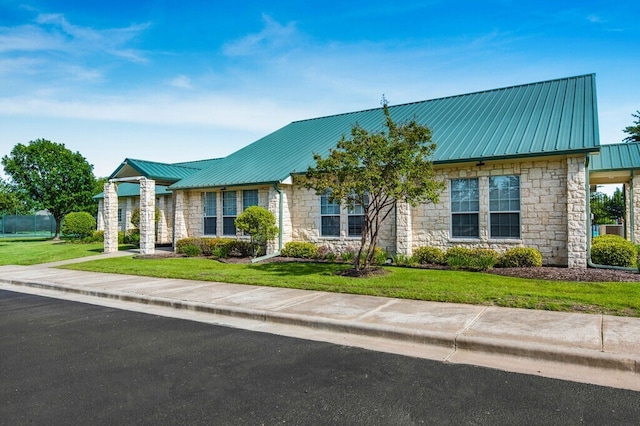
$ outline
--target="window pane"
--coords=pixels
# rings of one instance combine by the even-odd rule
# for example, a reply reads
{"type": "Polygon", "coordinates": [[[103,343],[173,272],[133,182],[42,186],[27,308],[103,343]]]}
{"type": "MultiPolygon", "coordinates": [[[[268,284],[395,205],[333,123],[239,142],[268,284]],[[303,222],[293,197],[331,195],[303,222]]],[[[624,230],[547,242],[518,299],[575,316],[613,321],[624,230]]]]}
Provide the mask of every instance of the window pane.
{"type": "Polygon", "coordinates": [[[255,190],[244,190],[243,193],[243,210],[246,210],[248,207],[253,206],[257,206],[258,204],[258,191],[257,189],[255,190]]]}
{"type": "Polygon", "coordinates": [[[478,178],[473,178],[471,179],[451,179],[451,210],[453,213],[460,212],[475,212],[479,211],[479,195],[478,178]]]}
{"type": "Polygon", "coordinates": [[[353,215],[348,217],[348,236],[361,236],[363,231],[364,220],[364,216],[360,215],[360,216],[353,215]]]}
{"type": "Polygon", "coordinates": [[[223,195],[223,216],[234,216],[237,214],[236,193],[235,191],[226,191],[222,193],[223,195]]]}
{"type": "Polygon", "coordinates": [[[340,216],[322,216],[321,221],[321,232],[322,236],[340,236],[340,216]]]}
{"type": "Polygon", "coordinates": [[[217,234],[217,230],[216,217],[205,217],[204,220],[204,234],[207,235],[215,235],[217,234]]]}
{"type": "Polygon", "coordinates": [[[491,225],[491,238],[520,238],[520,213],[491,213],[490,217],[491,225]]]}
{"type": "Polygon", "coordinates": [[[223,217],[223,235],[236,235],[235,218],[236,217],[223,217]]]}
{"type": "Polygon", "coordinates": [[[217,193],[212,192],[208,192],[204,194],[204,216],[216,216],[217,205],[216,200],[217,193]]]}
{"type": "Polygon", "coordinates": [[[496,176],[490,178],[489,182],[490,188],[490,195],[489,206],[491,211],[519,211],[520,207],[520,195],[519,176],[496,176]]]}
{"type": "Polygon", "coordinates": [[[331,203],[327,195],[321,195],[321,215],[340,215],[340,207],[339,203],[335,202],[331,203]]]}
{"type": "Polygon", "coordinates": [[[460,237],[479,238],[479,213],[472,213],[470,214],[452,214],[452,237],[460,237]]]}

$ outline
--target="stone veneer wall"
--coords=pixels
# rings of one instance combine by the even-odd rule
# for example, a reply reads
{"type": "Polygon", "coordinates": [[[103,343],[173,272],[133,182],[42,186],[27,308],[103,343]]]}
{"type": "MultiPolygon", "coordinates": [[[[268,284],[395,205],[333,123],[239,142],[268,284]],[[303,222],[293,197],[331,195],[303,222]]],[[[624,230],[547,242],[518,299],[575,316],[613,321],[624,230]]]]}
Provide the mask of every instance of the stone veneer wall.
{"type": "Polygon", "coordinates": [[[413,209],[411,214],[413,249],[427,245],[446,249],[453,246],[459,246],[490,248],[501,252],[512,247],[523,246],[537,248],[542,254],[544,263],[550,265],[569,265],[569,218],[572,223],[571,227],[573,238],[580,238],[571,244],[571,256],[584,257],[580,251],[586,249],[586,222],[580,218],[584,214],[586,195],[584,185],[584,156],[574,158],[556,157],[506,162],[488,162],[481,166],[470,164],[437,168],[438,177],[447,181],[447,189],[441,193],[438,205],[425,204],[413,209]],[[520,175],[521,217],[521,239],[489,239],[489,176],[520,175]],[[450,213],[450,178],[479,178],[480,200],[480,239],[450,239],[451,218],[450,213]],[[567,178],[571,177],[571,190],[578,192],[570,197],[570,205],[567,204],[567,178]],[[571,172],[567,166],[571,163],[571,172]],[[585,237],[582,242],[582,233],[585,237]]]}
{"type": "MultiPolygon", "coordinates": [[[[320,211],[320,196],[313,191],[294,185],[291,189],[291,203],[289,204],[292,230],[291,241],[308,241],[322,246],[326,246],[332,251],[339,253],[351,248],[359,247],[361,237],[347,237],[347,210],[345,206],[341,210],[340,225],[341,231],[339,237],[324,237],[320,235],[321,220],[320,211]]],[[[382,225],[378,245],[385,250],[394,254],[396,250],[395,233],[395,216],[393,211],[382,225]]],[[[285,238],[285,242],[290,240],[285,238]]]]}

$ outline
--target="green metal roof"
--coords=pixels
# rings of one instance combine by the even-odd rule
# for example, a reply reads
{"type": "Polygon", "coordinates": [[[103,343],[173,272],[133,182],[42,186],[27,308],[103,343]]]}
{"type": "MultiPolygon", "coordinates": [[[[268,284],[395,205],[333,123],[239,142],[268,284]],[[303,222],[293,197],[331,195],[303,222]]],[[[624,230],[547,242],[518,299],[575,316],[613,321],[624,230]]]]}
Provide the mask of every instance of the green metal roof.
{"type": "MultiPolygon", "coordinates": [[[[140,186],[138,183],[122,182],[117,185],[117,193],[118,197],[128,197],[139,196],[140,192],[140,186]]],[[[155,190],[155,195],[167,195],[172,193],[167,190],[167,186],[156,185],[155,190]]],[[[92,197],[94,199],[104,199],[104,193],[102,192],[92,197]]]]}
{"type": "Polygon", "coordinates": [[[591,156],[590,158],[589,169],[592,172],[639,169],[640,169],[640,143],[621,143],[619,144],[606,144],[600,146],[600,154],[591,156]]]}
{"type": "MultiPolygon", "coordinates": [[[[432,141],[438,143],[433,163],[446,163],[594,151],[598,151],[599,143],[595,83],[595,74],[585,75],[388,107],[392,117],[396,122],[414,119],[432,129],[432,141]]],[[[294,122],[220,160],[212,166],[195,173],[170,186],[170,190],[177,189],[269,183],[282,181],[292,174],[304,172],[314,164],[312,153],[324,155],[356,124],[370,131],[384,130],[384,118],[382,108],[368,110],[294,122]]]]}
{"type": "Polygon", "coordinates": [[[169,164],[143,160],[126,158],[108,179],[143,176],[155,180],[159,183],[168,185],[191,175],[204,168],[209,167],[220,159],[213,159],[169,164]]]}

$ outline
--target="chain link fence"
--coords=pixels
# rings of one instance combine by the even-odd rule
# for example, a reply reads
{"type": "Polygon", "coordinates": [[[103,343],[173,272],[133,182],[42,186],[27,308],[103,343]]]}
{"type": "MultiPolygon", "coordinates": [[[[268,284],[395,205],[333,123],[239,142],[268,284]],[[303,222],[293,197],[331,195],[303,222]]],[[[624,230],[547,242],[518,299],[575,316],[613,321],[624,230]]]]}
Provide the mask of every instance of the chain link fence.
{"type": "Polygon", "coordinates": [[[0,217],[0,238],[30,237],[51,237],[55,236],[55,221],[52,215],[46,214],[20,215],[9,215],[3,213],[0,217]]]}

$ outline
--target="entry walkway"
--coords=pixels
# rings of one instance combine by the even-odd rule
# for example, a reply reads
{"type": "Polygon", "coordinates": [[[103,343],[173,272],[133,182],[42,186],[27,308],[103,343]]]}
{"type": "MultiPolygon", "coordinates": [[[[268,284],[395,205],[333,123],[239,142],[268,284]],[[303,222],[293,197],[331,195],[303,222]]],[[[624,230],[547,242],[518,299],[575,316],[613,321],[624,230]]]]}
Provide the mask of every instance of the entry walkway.
{"type": "Polygon", "coordinates": [[[640,318],[516,309],[485,306],[429,302],[268,287],[75,271],[55,268],[63,264],[133,254],[127,251],[81,259],[30,266],[0,266],[0,289],[34,294],[188,319],[308,339],[317,340],[454,363],[463,363],[640,391],[640,318]]]}

